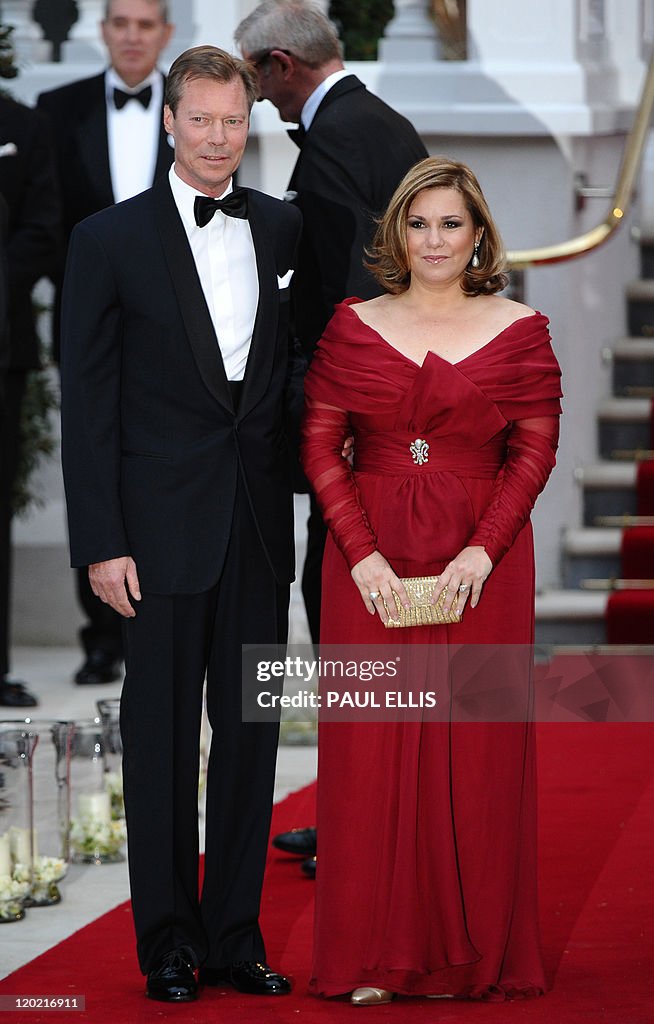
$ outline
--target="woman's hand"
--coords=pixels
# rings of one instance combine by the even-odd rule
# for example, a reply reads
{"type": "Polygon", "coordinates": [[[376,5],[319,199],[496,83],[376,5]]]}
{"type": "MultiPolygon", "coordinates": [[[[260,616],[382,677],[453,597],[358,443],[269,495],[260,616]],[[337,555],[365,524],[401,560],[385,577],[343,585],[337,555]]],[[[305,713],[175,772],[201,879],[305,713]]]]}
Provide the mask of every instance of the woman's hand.
{"type": "Polygon", "coordinates": [[[463,549],[445,568],[440,574],[438,583],[433,592],[432,603],[436,603],[443,590],[447,591],[442,610],[447,611],[451,609],[454,599],[458,596],[458,610],[461,615],[469,596],[472,609],[478,604],[484,582],[492,570],[493,565],[483,546],[471,546],[463,549]]]}
{"type": "Polygon", "coordinates": [[[384,623],[389,619],[384,603],[393,612],[396,608],[393,591],[397,594],[401,602],[405,607],[409,607],[409,601],[404,586],[381,553],[376,551],[355,564],[351,571],[351,575],[359,590],[364,603],[369,613],[374,615],[376,611],[384,623]]]}

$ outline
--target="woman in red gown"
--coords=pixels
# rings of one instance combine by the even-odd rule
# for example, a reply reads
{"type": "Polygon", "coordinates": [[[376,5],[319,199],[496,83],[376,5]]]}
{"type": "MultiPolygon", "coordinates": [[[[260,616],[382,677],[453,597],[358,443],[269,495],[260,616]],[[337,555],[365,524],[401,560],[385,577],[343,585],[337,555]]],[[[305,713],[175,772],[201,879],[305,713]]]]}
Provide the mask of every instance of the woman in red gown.
{"type": "MultiPolygon", "coordinates": [[[[427,158],[412,169],[401,183],[378,229],[370,266],[388,292],[365,303],[353,298],[337,306],[307,375],[303,462],[330,530],[324,561],[321,644],[437,644],[445,652],[471,645],[514,645],[510,650],[530,651],[534,628],[534,560],[530,512],[554,465],[560,408],[560,375],[543,314],[496,294],[505,286],[501,242],[476,178],[466,166],[443,158],[427,158]],[[433,600],[446,588],[445,608],[457,598],[462,618],[453,624],[386,630],[383,625],[395,594],[406,600],[401,577],[438,574],[433,600]],[[354,466],[341,457],[344,438],[354,435],[354,466]]],[[[535,763],[533,728],[526,710],[518,720],[432,720],[320,722],[317,827],[320,837],[312,992],[328,996],[348,993],[359,1006],[387,1002],[395,995],[445,995],[496,1000],[541,994],[546,988],[539,947],[536,868],[535,763]]],[[[527,708],[530,695],[529,664],[517,657],[509,689],[527,708]]],[[[452,673],[435,668],[420,685],[438,693],[452,673]]]]}

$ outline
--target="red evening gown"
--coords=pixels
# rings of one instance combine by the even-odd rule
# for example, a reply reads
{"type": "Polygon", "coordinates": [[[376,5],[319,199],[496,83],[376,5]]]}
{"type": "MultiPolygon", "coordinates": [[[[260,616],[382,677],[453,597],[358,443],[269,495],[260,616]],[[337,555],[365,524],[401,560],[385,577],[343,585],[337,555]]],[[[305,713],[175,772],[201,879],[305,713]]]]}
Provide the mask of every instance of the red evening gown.
{"type": "MultiPolygon", "coordinates": [[[[358,318],[351,299],[337,306],[307,374],[303,462],[330,530],[324,557],[321,642],[327,644],[529,644],[533,643],[534,565],[530,511],[554,464],[560,408],[560,370],[551,349],[546,318],[538,313],[521,318],[474,353],[453,365],[430,352],[420,367],[358,318]],[[378,549],[400,577],[437,573],[467,544],[483,544],[494,565],[476,609],[467,606],[459,624],[388,631],[366,610],[350,574],[351,566],[378,549]],[[416,464],[408,447],[418,438],[429,443],[428,460],[416,464]],[[343,438],[354,434],[354,469],[341,456],[343,438]]],[[[320,842],[311,991],[331,997],[368,984],[408,995],[446,994],[491,1000],[541,994],[546,988],[539,946],[536,865],[535,751],[532,725],[527,722],[320,722],[317,823],[320,842]]],[[[518,682],[526,694],[530,686],[529,671],[518,682]]],[[[426,680],[425,687],[437,690],[438,680],[426,680]]]]}

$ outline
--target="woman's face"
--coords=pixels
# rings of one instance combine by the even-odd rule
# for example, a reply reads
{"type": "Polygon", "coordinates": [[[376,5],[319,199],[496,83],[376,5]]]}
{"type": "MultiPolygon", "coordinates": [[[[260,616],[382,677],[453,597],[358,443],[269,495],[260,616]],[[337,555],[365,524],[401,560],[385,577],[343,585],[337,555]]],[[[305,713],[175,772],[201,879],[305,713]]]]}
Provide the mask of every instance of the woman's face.
{"type": "Polygon", "coordinates": [[[414,199],[409,207],[406,231],[407,253],[412,283],[418,281],[427,285],[448,285],[460,279],[472,258],[475,241],[481,238],[482,229],[475,229],[471,216],[465,205],[463,197],[458,191],[448,188],[432,188],[421,191],[414,199]]]}

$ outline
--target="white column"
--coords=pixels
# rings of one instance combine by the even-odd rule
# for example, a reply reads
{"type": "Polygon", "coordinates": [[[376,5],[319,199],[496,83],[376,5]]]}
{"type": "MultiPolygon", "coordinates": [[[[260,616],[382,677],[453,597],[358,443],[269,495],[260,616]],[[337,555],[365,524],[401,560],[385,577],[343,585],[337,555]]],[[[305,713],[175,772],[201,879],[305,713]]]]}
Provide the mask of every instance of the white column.
{"type": "Polygon", "coordinates": [[[65,63],[94,61],[106,59],[106,51],[100,35],[100,23],[104,15],[104,0],[78,0],[79,19],[70,32],[69,41],[63,44],[62,51],[62,59],[65,63]]]}
{"type": "Polygon", "coordinates": [[[49,60],[50,46],[44,39],[42,31],[38,25],[33,22],[31,15],[31,4],[26,3],[22,0],[4,0],[1,6],[2,23],[14,28],[12,38],[19,65],[23,60],[29,63],[49,60]]]}
{"type": "Polygon", "coordinates": [[[254,3],[248,4],[248,10],[242,10],[244,5],[238,0],[221,0],[219,5],[213,0],[195,0],[194,7],[194,45],[207,44],[217,46],[231,53],[235,51],[233,34],[236,25],[258,4],[254,3]]]}
{"type": "Polygon", "coordinates": [[[440,42],[436,26],[429,12],[430,8],[429,0],[394,0],[395,16],[387,26],[382,40],[379,45],[379,59],[385,62],[400,62],[411,63],[437,60],[440,55],[440,42]]]}

